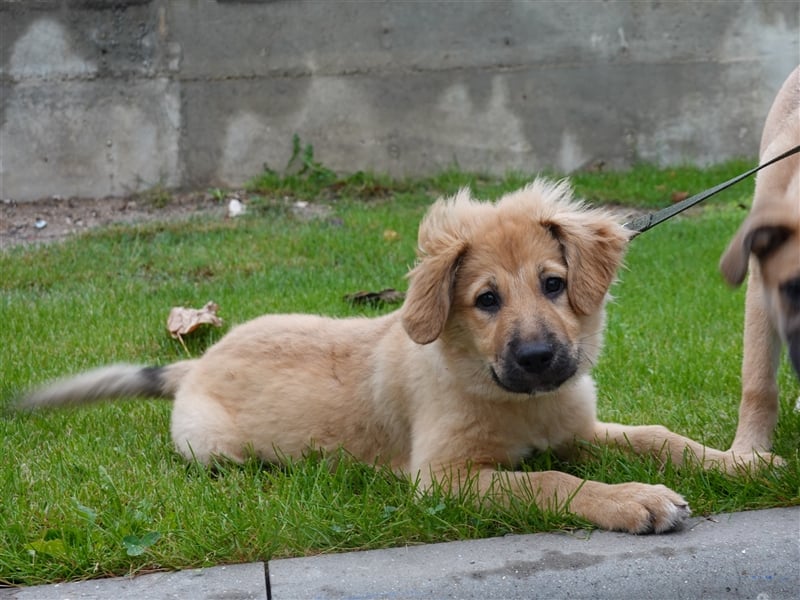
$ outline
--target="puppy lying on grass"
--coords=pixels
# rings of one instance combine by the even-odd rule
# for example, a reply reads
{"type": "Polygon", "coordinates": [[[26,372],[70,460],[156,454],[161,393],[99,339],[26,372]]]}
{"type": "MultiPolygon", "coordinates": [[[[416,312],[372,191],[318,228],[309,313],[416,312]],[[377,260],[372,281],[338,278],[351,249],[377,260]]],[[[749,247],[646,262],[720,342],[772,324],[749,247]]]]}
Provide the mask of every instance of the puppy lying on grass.
{"type": "Polygon", "coordinates": [[[590,371],[601,350],[605,299],[624,253],[630,234],[610,214],[573,202],[568,184],[539,181],[492,204],[474,201],[467,190],[433,204],[419,229],[419,262],[411,272],[406,302],[398,311],[378,318],[332,319],[308,315],[266,315],[237,327],[199,358],[161,367],[109,366],[58,382],[24,397],[23,407],[31,408],[135,397],[173,398],[172,439],[185,458],[206,463],[219,458],[242,462],[250,452],[267,461],[301,457],[311,448],[331,451],[342,447],[361,461],[386,463],[429,486],[434,481],[454,489],[468,480],[483,494],[516,495],[549,510],[563,506],[601,527],[634,533],[663,532],[674,528],[690,513],[684,498],[664,486],[633,482],[613,485],[583,480],[562,472],[509,471],[532,449],[551,449],[568,456],[584,442],[619,445],[681,464],[685,452],[705,464],[731,470],[762,458],[754,454],[735,455],[711,449],[657,426],[633,427],[597,421],[596,394],[590,371]]]}

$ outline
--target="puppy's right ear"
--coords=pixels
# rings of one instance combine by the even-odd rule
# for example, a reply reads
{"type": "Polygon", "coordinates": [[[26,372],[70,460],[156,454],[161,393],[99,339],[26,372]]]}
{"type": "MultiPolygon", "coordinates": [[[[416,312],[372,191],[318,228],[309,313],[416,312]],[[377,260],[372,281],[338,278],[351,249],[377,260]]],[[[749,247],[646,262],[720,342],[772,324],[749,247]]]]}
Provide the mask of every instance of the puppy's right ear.
{"type": "Polygon", "coordinates": [[[459,263],[467,248],[467,235],[468,223],[474,211],[469,189],[461,189],[453,198],[439,200],[432,205],[421,222],[418,235],[418,262],[408,275],[410,281],[401,315],[403,327],[411,339],[418,344],[428,344],[437,339],[443,330],[450,311],[454,282],[459,263]]]}
{"type": "Polygon", "coordinates": [[[437,339],[443,330],[449,314],[452,300],[452,291],[459,262],[466,248],[466,243],[455,243],[435,254],[424,256],[409,274],[410,284],[402,310],[402,324],[409,337],[418,344],[428,344],[437,339]]]}

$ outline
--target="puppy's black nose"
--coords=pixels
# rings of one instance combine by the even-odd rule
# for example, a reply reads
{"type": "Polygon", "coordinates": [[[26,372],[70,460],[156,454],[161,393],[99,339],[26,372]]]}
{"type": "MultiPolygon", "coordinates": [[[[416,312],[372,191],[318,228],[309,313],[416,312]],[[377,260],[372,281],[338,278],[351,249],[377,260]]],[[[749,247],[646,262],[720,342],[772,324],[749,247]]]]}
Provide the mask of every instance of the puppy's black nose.
{"type": "Polygon", "coordinates": [[[800,277],[791,279],[781,284],[779,289],[781,293],[785,298],[788,305],[794,310],[800,310],[800,277]]]}
{"type": "Polygon", "coordinates": [[[551,344],[544,342],[532,342],[522,344],[516,349],[515,356],[516,363],[525,370],[532,373],[537,373],[542,371],[547,368],[552,363],[554,356],[554,351],[551,344]]]}

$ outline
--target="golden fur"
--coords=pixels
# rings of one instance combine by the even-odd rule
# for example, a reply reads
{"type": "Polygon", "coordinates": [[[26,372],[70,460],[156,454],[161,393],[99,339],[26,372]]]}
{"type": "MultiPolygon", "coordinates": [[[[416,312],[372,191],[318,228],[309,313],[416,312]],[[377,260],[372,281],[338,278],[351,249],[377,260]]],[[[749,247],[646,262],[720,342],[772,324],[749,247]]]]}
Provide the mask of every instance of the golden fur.
{"type": "Polygon", "coordinates": [[[634,482],[616,485],[587,481],[559,472],[508,471],[533,449],[551,448],[563,455],[574,454],[581,441],[614,444],[681,463],[686,452],[705,464],[730,469],[760,460],[755,454],[739,456],[707,448],[658,426],[636,427],[597,422],[595,385],[589,373],[601,349],[605,301],[630,235],[608,212],[588,209],[572,200],[568,184],[539,181],[492,204],[474,201],[467,190],[433,205],[419,227],[419,263],[411,270],[407,299],[400,310],[378,318],[331,319],[308,315],[267,315],[237,327],[198,359],[155,369],[118,365],[94,371],[28,395],[27,407],[67,404],[131,396],[173,397],[172,438],[181,455],[206,463],[218,456],[241,461],[251,452],[267,461],[303,456],[310,448],[333,450],[343,447],[361,461],[386,463],[428,485],[434,480],[455,488],[471,475],[482,493],[515,494],[547,509],[563,505],[601,527],[636,533],[671,530],[690,512],[683,497],[665,487],[634,482]]]}
{"type": "MultiPolygon", "coordinates": [[[[751,212],[733,238],[720,263],[721,271],[731,285],[741,285],[749,266],[750,273],[747,286],[745,316],[744,351],[742,366],[742,392],[738,429],[731,449],[738,452],[763,451],[771,447],[772,434],[778,418],[778,391],[776,376],[783,341],[788,344],[792,365],[800,378],[800,156],[795,155],[766,168],[757,175],[754,198],[751,212]]],[[[760,159],[762,163],[800,143],[800,66],[791,73],[779,92],[766,119],[760,149],[760,159]]]]}

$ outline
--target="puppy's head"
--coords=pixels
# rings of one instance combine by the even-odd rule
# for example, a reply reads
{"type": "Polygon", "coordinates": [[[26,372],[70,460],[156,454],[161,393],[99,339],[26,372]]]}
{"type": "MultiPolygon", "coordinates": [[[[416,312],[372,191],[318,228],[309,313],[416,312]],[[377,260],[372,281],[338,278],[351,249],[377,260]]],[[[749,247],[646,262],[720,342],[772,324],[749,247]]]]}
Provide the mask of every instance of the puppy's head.
{"type": "Polygon", "coordinates": [[[403,324],[410,338],[421,345],[437,341],[451,368],[458,369],[462,382],[483,394],[531,394],[553,391],[580,372],[585,372],[596,359],[600,349],[605,297],[620,265],[630,234],[605,211],[587,209],[572,199],[570,187],[564,182],[555,184],[541,180],[492,204],[474,201],[465,189],[451,199],[437,201],[424,218],[419,231],[420,260],[411,273],[408,294],[402,310],[403,324]]]}
{"type": "MultiPolygon", "coordinates": [[[[720,270],[729,285],[738,286],[743,282],[749,266],[757,270],[757,277],[749,285],[759,285],[770,322],[780,336],[788,344],[790,360],[796,373],[800,376],[800,199],[800,169],[789,188],[783,190],[783,195],[770,196],[780,201],[774,202],[760,202],[760,208],[750,214],[737,232],[723,255],[720,264],[720,270]]],[[[759,187],[759,182],[756,189],[757,199],[766,192],[764,186],[759,187]]]]}

